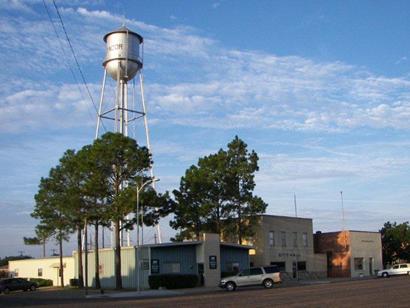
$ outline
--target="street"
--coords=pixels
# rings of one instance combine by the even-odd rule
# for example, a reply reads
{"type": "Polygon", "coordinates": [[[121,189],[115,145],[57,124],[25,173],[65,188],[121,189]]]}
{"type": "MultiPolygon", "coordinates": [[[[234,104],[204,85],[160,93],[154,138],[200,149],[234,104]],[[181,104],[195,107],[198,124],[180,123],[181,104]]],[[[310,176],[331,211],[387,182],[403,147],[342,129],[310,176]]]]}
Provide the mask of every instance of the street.
{"type": "Polygon", "coordinates": [[[65,307],[129,307],[133,306],[146,307],[251,307],[376,307],[409,307],[410,297],[410,276],[385,279],[378,279],[347,281],[296,286],[290,287],[277,287],[273,289],[253,288],[244,288],[234,292],[228,292],[221,290],[198,294],[189,294],[180,296],[156,298],[126,298],[116,299],[110,298],[84,299],[81,290],[54,290],[50,291],[42,290],[33,293],[21,292],[0,296],[0,307],[32,306],[65,307]]]}

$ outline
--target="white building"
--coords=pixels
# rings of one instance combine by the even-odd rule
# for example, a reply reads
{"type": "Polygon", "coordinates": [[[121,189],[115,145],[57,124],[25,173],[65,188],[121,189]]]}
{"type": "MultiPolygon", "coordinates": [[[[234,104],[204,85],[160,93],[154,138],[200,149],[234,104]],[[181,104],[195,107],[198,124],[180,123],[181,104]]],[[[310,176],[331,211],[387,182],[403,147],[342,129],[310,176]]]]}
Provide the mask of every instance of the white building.
{"type": "MultiPolygon", "coordinates": [[[[46,258],[32,259],[17,260],[13,261],[9,261],[9,271],[11,275],[15,277],[28,278],[38,278],[49,279],[53,281],[53,286],[61,286],[59,273],[60,265],[60,261],[59,257],[50,257],[46,258]]],[[[69,285],[69,280],[75,277],[75,264],[74,259],[71,255],[70,257],[63,257],[64,281],[65,286],[69,285]]]]}

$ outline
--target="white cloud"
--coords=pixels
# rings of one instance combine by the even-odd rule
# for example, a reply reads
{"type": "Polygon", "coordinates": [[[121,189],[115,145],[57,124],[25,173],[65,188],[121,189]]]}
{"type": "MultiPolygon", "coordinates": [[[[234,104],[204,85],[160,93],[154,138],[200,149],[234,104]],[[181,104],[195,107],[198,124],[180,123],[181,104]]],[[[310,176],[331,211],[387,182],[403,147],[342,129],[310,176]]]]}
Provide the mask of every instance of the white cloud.
{"type": "MultiPolygon", "coordinates": [[[[185,26],[163,28],[102,10],[92,10],[85,7],[65,6],[61,8],[70,36],[83,68],[85,63],[96,71],[100,66],[104,51],[102,35],[124,22],[131,28],[143,34],[145,40],[146,68],[155,68],[155,72],[168,78],[168,82],[146,83],[146,91],[150,108],[156,119],[165,119],[173,124],[222,129],[247,128],[260,128],[299,131],[341,132],[363,127],[380,128],[409,129],[410,97],[410,80],[403,77],[390,78],[373,74],[363,69],[337,62],[323,63],[296,56],[281,56],[250,50],[246,51],[222,48],[219,43],[208,37],[199,35],[196,30],[185,26]]],[[[35,75],[67,72],[66,62],[76,69],[69,53],[64,56],[48,21],[8,17],[0,22],[0,39],[10,42],[2,54],[4,64],[11,55],[20,60],[5,68],[8,75],[20,75],[20,71],[29,70],[35,75]],[[21,61],[29,55],[30,61],[21,61]]],[[[61,27],[55,22],[62,37],[61,27]]],[[[67,47],[63,39],[62,44],[67,47]]]]}

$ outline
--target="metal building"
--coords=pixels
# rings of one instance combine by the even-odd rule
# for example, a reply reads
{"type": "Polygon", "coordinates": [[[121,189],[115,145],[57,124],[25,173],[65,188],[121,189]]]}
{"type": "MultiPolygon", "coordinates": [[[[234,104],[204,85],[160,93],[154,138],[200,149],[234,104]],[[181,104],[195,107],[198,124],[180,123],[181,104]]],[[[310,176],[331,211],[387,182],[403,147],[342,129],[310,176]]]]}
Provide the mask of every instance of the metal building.
{"type": "MultiPolygon", "coordinates": [[[[139,288],[144,289],[149,288],[148,281],[148,276],[153,274],[172,273],[195,274],[203,278],[203,285],[207,287],[218,285],[220,281],[222,272],[230,272],[233,270],[241,270],[249,267],[249,250],[251,247],[247,246],[220,242],[218,234],[204,234],[201,241],[178,242],[147,245],[140,246],[140,254],[137,247],[122,247],[121,252],[121,265],[122,283],[124,288],[139,288]]],[[[115,288],[114,256],[114,249],[109,248],[99,250],[99,270],[101,285],[104,288],[115,288]]],[[[90,251],[88,258],[89,262],[88,273],[88,282],[90,286],[95,286],[94,275],[95,270],[94,257],[94,251],[90,251]]],[[[76,275],[78,278],[78,262],[77,253],[74,251],[75,267],[76,275]]]]}

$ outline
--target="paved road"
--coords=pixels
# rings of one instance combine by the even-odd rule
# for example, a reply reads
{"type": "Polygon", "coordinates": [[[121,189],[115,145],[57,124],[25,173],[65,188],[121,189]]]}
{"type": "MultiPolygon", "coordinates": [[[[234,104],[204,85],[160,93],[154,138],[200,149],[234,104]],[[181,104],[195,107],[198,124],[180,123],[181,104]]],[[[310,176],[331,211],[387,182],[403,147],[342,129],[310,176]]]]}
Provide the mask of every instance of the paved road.
{"type": "Polygon", "coordinates": [[[32,293],[18,293],[0,296],[0,307],[24,306],[73,307],[130,307],[134,306],[143,307],[270,307],[394,307],[410,307],[410,277],[397,277],[388,279],[378,279],[351,281],[323,284],[307,285],[291,287],[283,287],[267,290],[260,288],[244,289],[234,292],[216,291],[203,294],[187,295],[174,297],[141,299],[83,299],[80,291],[43,291],[32,293]]]}

